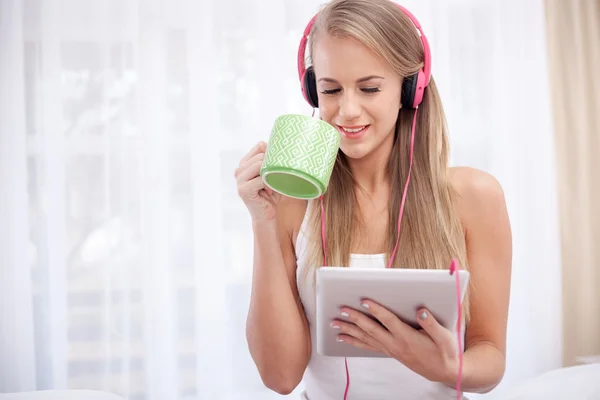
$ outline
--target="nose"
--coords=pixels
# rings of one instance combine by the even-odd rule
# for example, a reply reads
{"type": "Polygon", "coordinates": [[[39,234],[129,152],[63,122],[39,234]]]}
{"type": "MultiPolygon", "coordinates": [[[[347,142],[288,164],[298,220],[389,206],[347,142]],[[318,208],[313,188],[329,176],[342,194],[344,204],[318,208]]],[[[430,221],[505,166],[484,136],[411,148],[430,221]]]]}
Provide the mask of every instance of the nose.
{"type": "Polygon", "coordinates": [[[360,117],[362,108],[358,99],[353,94],[348,91],[340,97],[340,101],[339,114],[342,119],[347,120],[351,120],[356,119],[360,117]]]}

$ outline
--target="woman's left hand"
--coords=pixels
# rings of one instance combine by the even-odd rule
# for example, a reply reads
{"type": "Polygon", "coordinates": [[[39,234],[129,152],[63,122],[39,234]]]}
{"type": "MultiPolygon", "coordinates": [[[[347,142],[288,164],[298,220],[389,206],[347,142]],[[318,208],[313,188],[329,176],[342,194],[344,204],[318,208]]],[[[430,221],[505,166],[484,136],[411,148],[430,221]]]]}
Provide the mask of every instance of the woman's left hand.
{"type": "Polygon", "coordinates": [[[340,314],[343,319],[338,319],[332,322],[332,328],[339,327],[338,340],[360,348],[381,352],[399,361],[412,370],[429,380],[446,384],[452,386],[456,380],[459,363],[456,334],[450,331],[438,323],[430,312],[424,308],[417,311],[417,321],[423,329],[418,330],[403,322],[394,314],[382,306],[370,300],[360,302],[370,314],[379,321],[381,325],[361,312],[344,306],[340,310],[340,314]]]}

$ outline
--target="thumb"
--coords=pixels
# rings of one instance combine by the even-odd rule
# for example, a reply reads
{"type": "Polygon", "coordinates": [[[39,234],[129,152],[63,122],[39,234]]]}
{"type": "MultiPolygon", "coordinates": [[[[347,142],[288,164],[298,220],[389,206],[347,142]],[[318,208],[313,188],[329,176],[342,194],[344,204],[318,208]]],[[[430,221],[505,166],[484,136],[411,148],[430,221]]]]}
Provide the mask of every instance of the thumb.
{"type": "Polygon", "coordinates": [[[423,329],[430,337],[434,341],[438,347],[443,348],[448,347],[449,341],[451,338],[451,332],[440,324],[434,317],[428,309],[422,308],[417,311],[417,320],[419,324],[423,329]]]}

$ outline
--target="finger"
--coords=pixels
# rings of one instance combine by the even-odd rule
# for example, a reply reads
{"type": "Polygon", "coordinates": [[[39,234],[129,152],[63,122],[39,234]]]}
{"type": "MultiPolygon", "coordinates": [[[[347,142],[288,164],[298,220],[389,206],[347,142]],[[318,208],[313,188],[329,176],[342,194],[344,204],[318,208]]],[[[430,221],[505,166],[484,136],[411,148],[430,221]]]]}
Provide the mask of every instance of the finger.
{"type": "Polygon", "coordinates": [[[282,195],[266,186],[261,176],[258,176],[245,183],[240,186],[239,193],[243,198],[248,193],[252,199],[252,196],[259,196],[272,203],[277,204],[279,200],[282,195]]]}
{"type": "Polygon", "coordinates": [[[259,153],[264,153],[266,150],[267,145],[264,141],[260,141],[242,158],[239,164],[240,166],[242,165],[251,158],[255,155],[259,153]]]}
{"type": "Polygon", "coordinates": [[[403,335],[406,337],[415,333],[415,330],[410,326],[402,321],[394,314],[386,308],[375,302],[365,298],[360,304],[366,309],[370,311],[368,312],[381,323],[392,335],[403,335]]]}
{"type": "Polygon", "coordinates": [[[247,168],[248,166],[253,164],[257,161],[261,161],[261,163],[264,159],[264,152],[260,152],[252,156],[252,157],[245,161],[240,165],[240,169],[243,170],[247,168]]]}
{"type": "Polygon", "coordinates": [[[262,164],[262,162],[264,159],[264,153],[258,153],[242,163],[240,165],[235,171],[235,177],[238,178],[238,182],[240,177],[248,168],[249,168],[254,165],[258,162],[262,164]]]}
{"type": "Polygon", "coordinates": [[[359,311],[344,307],[340,311],[342,316],[346,320],[351,322],[386,347],[389,347],[393,342],[393,337],[391,333],[371,318],[359,311]]]}
{"type": "Polygon", "coordinates": [[[388,354],[383,351],[368,344],[360,340],[348,335],[346,335],[342,334],[338,336],[337,341],[349,344],[358,348],[380,353],[386,354],[388,354]]]}
{"type": "Polygon", "coordinates": [[[265,188],[265,184],[260,176],[258,176],[241,185],[238,190],[238,194],[242,197],[246,197],[247,195],[250,199],[254,199],[260,195],[260,191],[265,188]]]}
{"type": "Polygon", "coordinates": [[[242,184],[251,180],[259,176],[262,163],[262,159],[255,159],[252,164],[249,164],[239,173],[237,178],[238,184],[242,184]]]}
{"type": "Polygon", "coordinates": [[[350,336],[374,348],[381,349],[379,350],[384,352],[385,346],[372,335],[368,333],[353,323],[350,323],[339,320],[334,320],[331,325],[332,329],[337,329],[341,335],[345,335],[350,336]]]}
{"type": "Polygon", "coordinates": [[[260,141],[241,159],[239,164],[240,166],[242,165],[250,159],[257,154],[262,153],[266,150],[266,143],[262,141],[260,141]]]}
{"type": "Polygon", "coordinates": [[[428,309],[422,308],[417,311],[417,320],[419,324],[423,329],[436,344],[439,348],[445,348],[449,346],[454,350],[453,342],[451,342],[452,338],[452,333],[437,321],[428,309]]]}

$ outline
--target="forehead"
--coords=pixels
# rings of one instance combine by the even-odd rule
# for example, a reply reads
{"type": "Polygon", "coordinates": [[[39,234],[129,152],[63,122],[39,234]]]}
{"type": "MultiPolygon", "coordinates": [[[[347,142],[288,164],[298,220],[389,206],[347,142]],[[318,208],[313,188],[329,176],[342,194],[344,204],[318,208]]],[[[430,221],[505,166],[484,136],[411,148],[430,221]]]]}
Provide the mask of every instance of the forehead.
{"type": "Polygon", "coordinates": [[[313,66],[317,80],[321,77],[326,76],[341,81],[353,81],[359,78],[370,75],[378,75],[386,77],[394,74],[393,73],[386,62],[366,46],[354,38],[334,36],[327,34],[321,34],[316,38],[312,55],[312,60],[313,66]]]}

